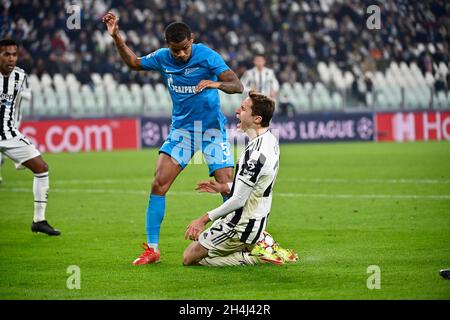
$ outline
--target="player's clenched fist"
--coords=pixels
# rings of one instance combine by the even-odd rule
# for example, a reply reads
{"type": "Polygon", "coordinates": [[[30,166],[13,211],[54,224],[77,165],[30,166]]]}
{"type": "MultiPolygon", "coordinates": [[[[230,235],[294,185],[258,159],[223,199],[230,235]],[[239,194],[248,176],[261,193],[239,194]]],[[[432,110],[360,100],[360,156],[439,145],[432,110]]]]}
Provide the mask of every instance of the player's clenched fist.
{"type": "Polygon", "coordinates": [[[102,17],[102,22],[106,24],[108,32],[111,36],[114,36],[118,34],[119,29],[118,24],[119,18],[118,18],[111,12],[109,12],[102,17]]]}

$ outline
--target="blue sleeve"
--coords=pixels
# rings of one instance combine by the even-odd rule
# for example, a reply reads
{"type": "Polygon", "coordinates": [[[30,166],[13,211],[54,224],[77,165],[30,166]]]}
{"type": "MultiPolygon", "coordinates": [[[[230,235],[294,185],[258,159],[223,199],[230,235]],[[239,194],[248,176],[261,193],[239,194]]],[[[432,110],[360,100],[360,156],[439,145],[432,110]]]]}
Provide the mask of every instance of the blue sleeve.
{"type": "Polygon", "coordinates": [[[140,58],[141,62],[141,65],[144,70],[161,70],[161,66],[160,59],[162,52],[160,48],[159,50],[153,52],[147,55],[140,58]]]}
{"type": "Polygon", "coordinates": [[[209,67],[216,76],[217,76],[226,71],[230,69],[221,56],[216,52],[212,50],[208,58],[208,63],[209,67]]]}

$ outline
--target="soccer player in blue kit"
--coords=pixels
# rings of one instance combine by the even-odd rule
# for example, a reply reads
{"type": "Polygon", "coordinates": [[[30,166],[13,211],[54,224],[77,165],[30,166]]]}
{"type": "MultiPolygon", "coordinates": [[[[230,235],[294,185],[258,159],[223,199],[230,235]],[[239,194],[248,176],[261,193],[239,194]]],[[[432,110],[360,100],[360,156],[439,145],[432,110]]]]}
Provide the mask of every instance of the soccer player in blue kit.
{"type": "Polygon", "coordinates": [[[218,89],[230,94],[243,92],[243,86],[236,74],[228,67],[221,56],[216,52],[202,44],[194,44],[194,37],[189,27],[181,22],[174,22],[167,26],[165,32],[165,38],[168,48],[162,48],[139,59],[126,44],[119,33],[118,19],[113,13],[109,12],[101,19],[106,25],[109,32],[123,61],[133,70],[154,70],[160,72],[166,84],[172,99],[173,104],[171,130],[169,135],[160,149],[146,215],[147,243],[144,244],[144,251],[138,258],[133,261],[133,265],[140,265],[160,262],[159,240],[160,226],[164,216],[165,208],[165,196],[175,179],[184,168],[197,150],[201,149],[208,165],[210,176],[214,176],[216,181],[222,183],[232,182],[234,162],[225,127],[226,119],[220,110],[220,103],[218,89]]]}

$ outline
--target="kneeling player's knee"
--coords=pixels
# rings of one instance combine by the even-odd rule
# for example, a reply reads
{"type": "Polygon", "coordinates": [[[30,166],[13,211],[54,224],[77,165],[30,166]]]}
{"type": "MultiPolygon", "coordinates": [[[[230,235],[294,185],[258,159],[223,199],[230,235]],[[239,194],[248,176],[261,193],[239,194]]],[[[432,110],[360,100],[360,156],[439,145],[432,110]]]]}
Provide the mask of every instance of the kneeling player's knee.
{"type": "Polygon", "coordinates": [[[183,264],[184,266],[188,266],[192,264],[193,264],[194,260],[192,258],[189,254],[189,253],[185,251],[183,254],[183,264]]]}

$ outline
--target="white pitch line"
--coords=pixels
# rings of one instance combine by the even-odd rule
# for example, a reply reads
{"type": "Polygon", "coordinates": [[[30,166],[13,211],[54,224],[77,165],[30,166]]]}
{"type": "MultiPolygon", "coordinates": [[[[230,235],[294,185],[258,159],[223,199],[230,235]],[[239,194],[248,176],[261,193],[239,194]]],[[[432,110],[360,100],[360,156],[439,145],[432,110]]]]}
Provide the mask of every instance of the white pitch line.
{"type": "MultiPolygon", "coordinates": [[[[433,184],[450,184],[450,179],[351,179],[329,178],[283,178],[279,177],[276,181],[280,182],[287,181],[291,182],[310,183],[355,184],[422,184],[426,185],[433,184]]],[[[122,184],[125,179],[52,179],[51,183],[56,185],[65,184],[122,184]]],[[[126,179],[127,182],[141,182],[150,184],[152,180],[152,176],[148,178],[136,178],[126,179]]],[[[29,185],[31,182],[21,181],[19,182],[14,182],[13,185],[29,185]]]]}
{"type": "Polygon", "coordinates": [[[328,178],[286,178],[279,181],[292,181],[296,182],[317,183],[337,183],[346,184],[350,183],[365,184],[450,184],[450,180],[448,179],[395,179],[350,179],[328,178]]]}
{"type": "MultiPolygon", "coordinates": [[[[275,196],[295,198],[297,197],[310,198],[348,199],[384,199],[425,200],[450,200],[450,195],[407,195],[373,194],[324,194],[302,193],[290,193],[276,192],[275,196]]],[[[148,195],[150,191],[138,190],[101,189],[62,189],[54,188],[50,189],[50,193],[79,193],[114,194],[148,195]]],[[[0,192],[10,192],[14,193],[21,192],[32,192],[31,188],[0,188],[0,192]]],[[[200,194],[196,192],[184,191],[170,191],[169,195],[191,196],[200,194]]]]}

